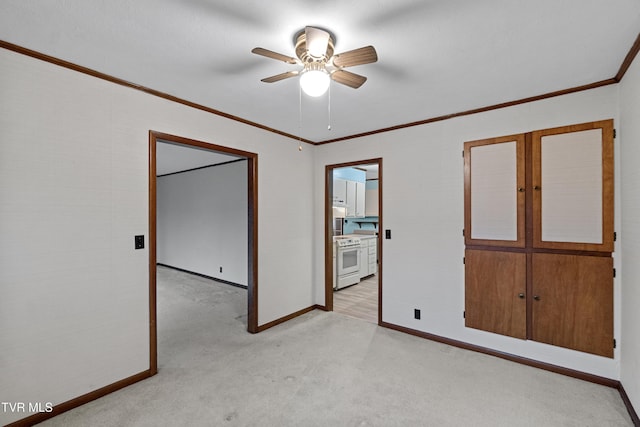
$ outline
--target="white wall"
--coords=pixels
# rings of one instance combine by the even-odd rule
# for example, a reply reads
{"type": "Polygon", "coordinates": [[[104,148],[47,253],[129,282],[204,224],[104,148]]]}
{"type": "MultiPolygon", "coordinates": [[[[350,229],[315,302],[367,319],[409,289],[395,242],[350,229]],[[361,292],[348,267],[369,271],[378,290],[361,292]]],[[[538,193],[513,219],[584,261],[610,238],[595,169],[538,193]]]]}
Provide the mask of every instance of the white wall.
{"type": "MultiPolygon", "coordinates": [[[[312,305],[313,210],[312,149],[297,151],[297,141],[242,124],[5,50],[0,48],[0,285],[0,387],[3,401],[60,403],[149,369],[148,250],[134,250],[134,234],[145,234],[148,239],[148,131],[154,130],[258,153],[258,249],[259,263],[258,296],[260,325],[312,305]],[[282,215],[284,208],[296,215],[282,215]]],[[[0,413],[0,425],[29,415],[0,413]]]]}
{"type": "MultiPolygon", "coordinates": [[[[383,156],[384,228],[393,230],[393,240],[384,240],[384,321],[611,378],[621,378],[636,408],[640,407],[638,313],[640,271],[635,260],[640,252],[640,224],[635,217],[640,203],[637,168],[640,158],[638,117],[640,80],[637,60],[621,85],[622,128],[616,143],[617,163],[623,157],[623,182],[616,167],[616,229],[620,230],[620,187],[624,197],[622,239],[616,246],[615,265],[620,268],[621,247],[628,262],[615,281],[615,334],[620,344],[613,360],[541,344],[464,328],[463,219],[462,145],[464,141],[609,118],[618,119],[618,87],[612,86],[402,130],[298,151],[296,141],[4,50],[0,51],[0,282],[3,291],[0,300],[0,386],[3,401],[27,401],[60,403],[148,369],[148,251],[133,249],[133,235],[148,233],[148,133],[150,129],[258,153],[258,187],[259,321],[261,325],[324,300],[323,216],[324,165],[383,156]],[[422,320],[413,320],[413,308],[422,308],[422,320]],[[621,275],[626,285],[621,302],[621,275]],[[621,333],[621,310],[625,322],[621,333]]],[[[27,414],[0,414],[0,425],[23,417],[27,414]]]]}
{"type": "MultiPolygon", "coordinates": [[[[382,319],[386,322],[558,365],[615,379],[619,378],[619,348],[615,352],[615,359],[610,359],[530,341],[520,340],[464,327],[464,268],[462,262],[464,247],[462,232],[464,227],[463,180],[463,142],[609,118],[617,119],[617,88],[612,85],[588,91],[405,129],[317,147],[315,163],[316,216],[321,218],[324,194],[324,165],[379,157],[383,157],[383,229],[392,229],[392,240],[383,240],[383,296],[382,319]],[[414,307],[422,310],[421,320],[413,319],[414,307]]],[[[324,302],[323,251],[323,226],[319,220],[315,225],[316,267],[315,289],[317,301],[324,302]]],[[[615,279],[615,337],[620,339],[620,279],[615,279]]],[[[613,261],[618,265],[619,245],[613,261]]]]}
{"type": "Polygon", "coordinates": [[[640,195],[640,58],[637,57],[619,85],[620,107],[620,129],[621,149],[620,154],[622,170],[621,185],[622,209],[622,224],[621,243],[623,254],[622,283],[622,328],[621,351],[621,381],[636,411],[640,411],[640,262],[640,195]]]}
{"type": "Polygon", "coordinates": [[[247,160],[157,177],[157,262],[171,266],[247,286],[248,270],[248,211],[247,160]]]}

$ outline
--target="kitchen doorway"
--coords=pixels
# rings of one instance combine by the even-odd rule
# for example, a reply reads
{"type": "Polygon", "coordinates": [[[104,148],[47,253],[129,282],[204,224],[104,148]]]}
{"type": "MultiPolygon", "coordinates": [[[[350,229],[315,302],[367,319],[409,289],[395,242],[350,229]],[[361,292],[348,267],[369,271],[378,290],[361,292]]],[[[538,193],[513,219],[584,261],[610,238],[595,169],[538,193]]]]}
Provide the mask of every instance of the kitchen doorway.
{"type": "Polygon", "coordinates": [[[325,309],[378,324],[382,322],[382,246],[381,242],[382,216],[382,158],[364,160],[325,166],[325,309]]]}
{"type": "Polygon", "coordinates": [[[150,370],[152,374],[157,373],[157,302],[156,298],[157,246],[157,156],[158,144],[165,143],[178,147],[185,147],[204,151],[208,154],[215,153],[232,158],[229,162],[246,161],[247,232],[246,236],[247,242],[246,280],[247,284],[247,331],[251,333],[258,333],[257,265],[257,238],[258,234],[257,225],[257,154],[168,134],[150,131],[149,136],[149,288],[150,363],[150,370]]]}

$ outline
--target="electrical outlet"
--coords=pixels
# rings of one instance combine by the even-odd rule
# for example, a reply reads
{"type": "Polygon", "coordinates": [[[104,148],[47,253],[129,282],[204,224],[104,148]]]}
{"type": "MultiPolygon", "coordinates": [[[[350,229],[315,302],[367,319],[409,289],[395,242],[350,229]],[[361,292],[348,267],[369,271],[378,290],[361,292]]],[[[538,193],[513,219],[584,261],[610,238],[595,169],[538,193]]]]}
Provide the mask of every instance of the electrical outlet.
{"type": "Polygon", "coordinates": [[[421,310],[419,309],[414,309],[414,319],[415,319],[419,320],[421,317],[421,310]]]}
{"type": "Polygon", "coordinates": [[[144,235],[136,235],[134,239],[135,243],[135,249],[144,249],[144,235]]]}

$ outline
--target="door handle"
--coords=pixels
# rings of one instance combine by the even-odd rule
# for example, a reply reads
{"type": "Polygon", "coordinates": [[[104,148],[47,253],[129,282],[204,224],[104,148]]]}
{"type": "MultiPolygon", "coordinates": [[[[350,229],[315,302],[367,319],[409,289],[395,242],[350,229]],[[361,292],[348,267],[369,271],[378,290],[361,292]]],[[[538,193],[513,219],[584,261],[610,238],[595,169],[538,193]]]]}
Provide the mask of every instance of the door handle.
{"type": "Polygon", "coordinates": [[[518,192],[523,192],[526,190],[522,187],[519,187],[518,190],[518,192]]]}
{"type": "Polygon", "coordinates": [[[525,298],[525,294],[523,293],[519,293],[518,296],[520,299],[524,299],[525,298]]]}
{"type": "Polygon", "coordinates": [[[539,301],[541,300],[540,296],[536,295],[533,297],[534,300],[539,301]]]}
{"type": "Polygon", "coordinates": [[[541,187],[537,185],[532,188],[535,190],[540,190],[541,188],[541,187]]]}

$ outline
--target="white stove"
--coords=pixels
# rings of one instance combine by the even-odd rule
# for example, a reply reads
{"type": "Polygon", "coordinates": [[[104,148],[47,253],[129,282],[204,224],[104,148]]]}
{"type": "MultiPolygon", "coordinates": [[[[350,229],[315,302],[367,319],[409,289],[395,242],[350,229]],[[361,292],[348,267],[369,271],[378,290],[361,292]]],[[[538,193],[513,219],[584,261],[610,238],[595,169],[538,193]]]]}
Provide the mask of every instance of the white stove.
{"type": "Polygon", "coordinates": [[[359,247],[361,243],[360,238],[354,237],[336,237],[335,239],[338,246],[339,247],[343,248],[354,247],[359,247]]]}
{"type": "Polygon", "coordinates": [[[336,272],[335,289],[340,289],[360,282],[360,239],[352,236],[335,236],[336,252],[336,272]]]}

